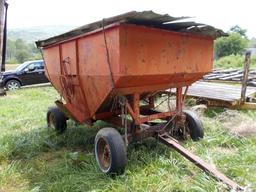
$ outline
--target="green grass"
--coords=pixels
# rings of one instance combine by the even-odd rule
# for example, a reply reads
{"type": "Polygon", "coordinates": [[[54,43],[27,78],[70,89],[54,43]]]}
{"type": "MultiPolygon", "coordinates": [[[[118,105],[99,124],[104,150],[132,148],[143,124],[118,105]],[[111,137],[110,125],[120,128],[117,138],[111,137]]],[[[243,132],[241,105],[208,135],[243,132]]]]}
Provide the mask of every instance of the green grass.
{"type": "MultiPolygon", "coordinates": [[[[0,97],[0,191],[6,192],[11,191],[50,191],[54,192],[63,191],[182,191],[226,191],[222,183],[217,182],[173,150],[166,147],[153,139],[147,139],[139,143],[130,145],[128,149],[128,164],[124,175],[109,177],[99,171],[93,153],[93,144],[94,136],[100,128],[106,126],[103,122],[97,122],[91,129],[83,126],[76,126],[73,122],[68,122],[68,131],[61,135],[57,135],[46,127],[45,117],[47,109],[59,97],[52,87],[39,88],[25,89],[11,92],[5,97],[0,97]]],[[[225,174],[244,186],[250,186],[256,190],[256,135],[247,138],[234,135],[226,131],[216,117],[222,114],[224,110],[206,110],[203,120],[205,127],[205,138],[198,142],[187,141],[183,142],[184,146],[208,162],[212,163],[225,174]]],[[[241,111],[240,113],[255,119],[256,113],[252,112],[241,111]]]]}

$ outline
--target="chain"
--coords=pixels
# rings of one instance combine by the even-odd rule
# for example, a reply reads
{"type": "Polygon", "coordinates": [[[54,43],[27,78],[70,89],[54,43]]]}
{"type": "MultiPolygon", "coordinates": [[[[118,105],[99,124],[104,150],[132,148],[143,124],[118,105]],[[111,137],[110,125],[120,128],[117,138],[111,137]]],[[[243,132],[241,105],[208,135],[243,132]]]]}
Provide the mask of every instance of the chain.
{"type": "Polygon", "coordinates": [[[118,101],[121,108],[121,112],[122,124],[124,126],[125,130],[125,143],[127,147],[128,145],[128,131],[127,116],[128,112],[127,107],[127,101],[126,97],[122,96],[119,96],[118,101]]]}
{"type": "Polygon", "coordinates": [[[107,41],[106,33],[105,29],[104,18],[102,21],[102,27],[104,40],[106,52],[107,57],[107,61],[111,77],[112,85],[113,88],[116,94],[116,95],[113,100],[113,105],[112,103],[111,111],[114,111],[117,107],[117,102],[118,102],[121,108],[121,112],[122,124],[124,126],[125,130],[125,143],[127,147],[128,145],[128,136],[127,113],[128,115],[127,106],[127,101],[126,97],[121,95],[115,88],[115,84],[114,79],[112,68],[111,69],[110,56],[107,41]]]}

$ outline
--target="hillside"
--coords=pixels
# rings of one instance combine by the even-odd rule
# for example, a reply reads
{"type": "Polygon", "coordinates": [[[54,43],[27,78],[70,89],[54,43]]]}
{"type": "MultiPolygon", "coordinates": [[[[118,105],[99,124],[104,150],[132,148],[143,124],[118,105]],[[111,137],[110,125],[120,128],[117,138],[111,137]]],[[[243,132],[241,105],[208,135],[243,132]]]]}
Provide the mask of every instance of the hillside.
{"type": "Polygon", "coordinates": [[[38,26],[36,27],[22,28],[18,28],[8,29],[8,39],[15,40],[20,38],[29,43],[35,42],[36,41],[40,39],[44,39],[49,37],[63,33],[72,29],[76,27],[74,26],[38,26]]]}

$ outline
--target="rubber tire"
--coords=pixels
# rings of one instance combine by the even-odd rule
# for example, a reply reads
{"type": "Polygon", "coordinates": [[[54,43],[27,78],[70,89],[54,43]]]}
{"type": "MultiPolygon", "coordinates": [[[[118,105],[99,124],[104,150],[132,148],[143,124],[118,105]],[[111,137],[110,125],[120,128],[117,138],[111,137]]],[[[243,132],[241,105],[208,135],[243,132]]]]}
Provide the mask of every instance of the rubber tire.
{"type": "Polygon", "coordinates": [[[193,141],[197,141],[203,138],[204,136],[204,130],[202,122],[199,118],[195,112],[187,110],[184,110],[183,112],[186,116],[186,120],[188,124],[188,126],[190,133],[190,137],[191,137],[193,141]]]}
{"type": "Polygon", "coordinates": [[[123,139],[119,132],[116,129],[112,128],[101,128],[103,129],[99,130],[95,138],[94,149],[94,153],[99,167],[102,172],[108,174],[116,173],[119,174],[124,172],[126,164],[127,164],[127,153],[125,144],[123,139]],[[99,161],[97,150],[97,146],[98,142],[101,138],[105,140],[109,146],[110,154],[110,164],[108,168],[104,169],[101,165],[99,161]]]}
{"type": "Polygon", "coordinates": [[[47,112],[47,124],[49,128],[50,126],[50,115],[52,114],[54,116],[55,120],[54,124],[54,128],[57,133],[61,133],[65,132],[65,131],[67,128],[67,119],[66,117],[58,107],[50,107],[47,112]]]}
{"type": "Polygon", "coordinates": [[[8,83],[9,85],[12,81],[13,82],[17,83],[18,87],[17,89],[20,89],[21,85],[21,84],[18,80],[14,79],[10,79],[12,80],[8,80],[5,85],[6,89],[9,90],[8,87],[8,83]]]}

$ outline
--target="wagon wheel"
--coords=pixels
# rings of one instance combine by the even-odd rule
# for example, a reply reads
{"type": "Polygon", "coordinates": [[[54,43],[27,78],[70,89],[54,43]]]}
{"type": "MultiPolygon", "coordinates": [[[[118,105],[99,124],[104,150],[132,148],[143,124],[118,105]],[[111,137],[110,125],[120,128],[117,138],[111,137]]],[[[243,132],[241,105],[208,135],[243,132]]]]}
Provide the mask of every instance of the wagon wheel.
{"type": "Polygon", "coordinates": [[[48,127],[53,129],[58,133],[62,133],[66,130],[67,126],[67,124],[66,120],[67,120],[66,116],[62,113],[58,107],[52,107],[48,109],[47,114],[47,123],[48,127]]]}
{"type": "Polygon", "coordinates": [[[189,133],[192,140],[197,141],[202,138],[204,137],[204,132],[203,125],[201,121],[198,116],[197,116],[195,112],[187,110],[184,110],[183,112],[186,116],[186,121],[185,125],[188,130],[189,133]]]}
{"type": "Polygon", "coordinates": [[[124,170],[127,162],[126,147],[125,145],[122,137],[116,129],[112,128],[102,128],[97,134],[95,139],[95,143],[94,150],[96,159],[100,169],[103,173],[108,173],[106,174],[115,173],[122,173],[124,170]]]}

